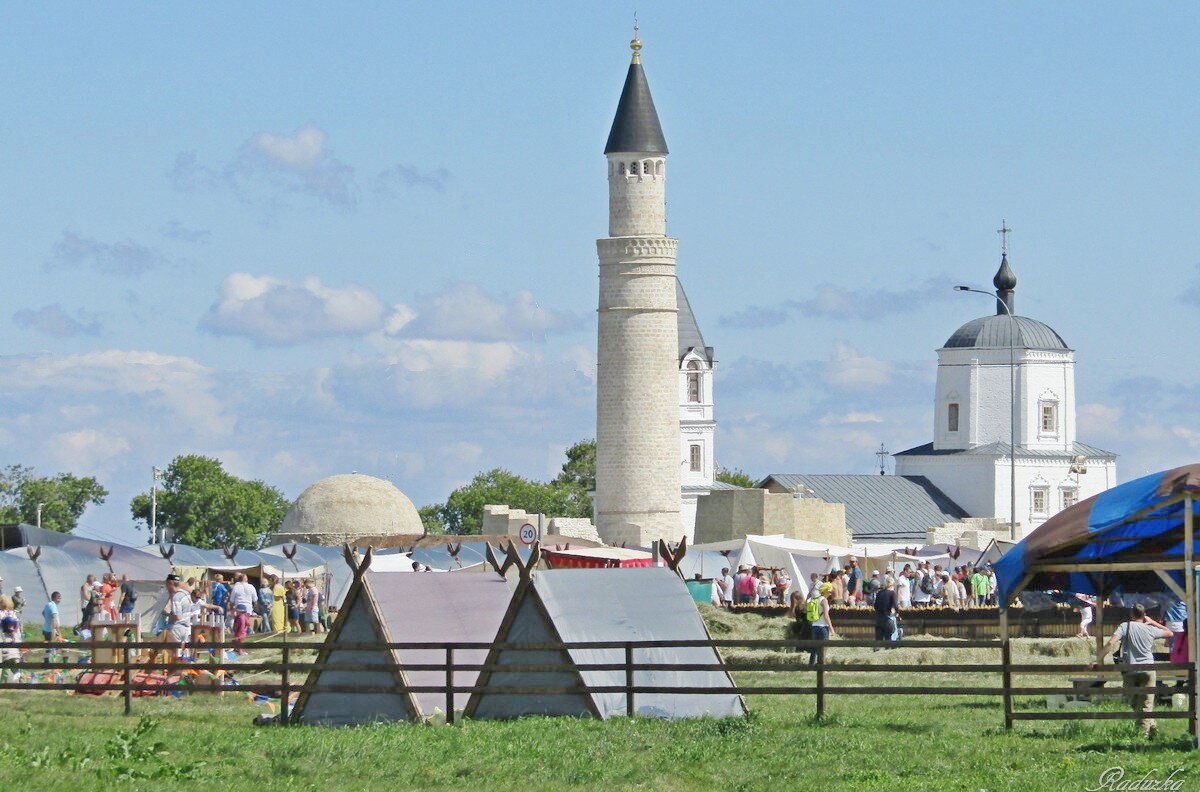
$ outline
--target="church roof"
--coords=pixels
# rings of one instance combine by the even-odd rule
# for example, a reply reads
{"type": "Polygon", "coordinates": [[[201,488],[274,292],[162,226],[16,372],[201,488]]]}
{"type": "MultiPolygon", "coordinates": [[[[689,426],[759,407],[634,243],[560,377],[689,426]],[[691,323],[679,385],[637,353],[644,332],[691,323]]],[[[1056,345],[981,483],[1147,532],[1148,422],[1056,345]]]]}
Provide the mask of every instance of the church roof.
{"type": "Polygon", "coordinates": [[[809,497],[845,505],[846,527],[855,541],[877,539],[925,542],[927,530],[949,522],[957,522],[970,515],[924,476],[771,474],[758,485],[763,488],[773,481],[780,486],[795,491],[798,497],[809,497]]]}
{"type": "Polygon", "coordinates": [[[1010,348],[1014,323],[1016,326],[1016,347],[1026,349],[1069,350],[1068,346],[1058,333],[1044,323],[1028,317],[1018,316],[1011,317],[1002,314],[987,316],[972,320],[955,331],[944,344],[944,348],[1010,348]]]}
{"type": "MultiPolygon", "coordinates": [[[[934,449],[932,442],[896,453],[894,456],[937,456],[960,455],[1009,456],[1010,443],[1002,442],[1002,440],[966,449],[934,449]]],[[[1061,450],[1033,449],[1018,445],[1017,458],[1057,458],[1064,459],[1069,457],[1080,456],[1090,459],[1113,461],[1118,457],[1115,453],[1075,441],[1070,453],[1061,450]]]]}
{"type": "Polygon", "coordinates": [[[698,350],[706,359],[710,367],[714,362],[713,349],[706,346],[700,330],[680,280],[676,277],[676,287],[678,342],[680,361],[692,349],[698,350]]]}
{"type": "Polygon", "coordinates": [[[667,154],[668,150],[643,68],[635,53],[634,61],[630,65],[604,152],[608,154],[616,152],[667,154]]]}

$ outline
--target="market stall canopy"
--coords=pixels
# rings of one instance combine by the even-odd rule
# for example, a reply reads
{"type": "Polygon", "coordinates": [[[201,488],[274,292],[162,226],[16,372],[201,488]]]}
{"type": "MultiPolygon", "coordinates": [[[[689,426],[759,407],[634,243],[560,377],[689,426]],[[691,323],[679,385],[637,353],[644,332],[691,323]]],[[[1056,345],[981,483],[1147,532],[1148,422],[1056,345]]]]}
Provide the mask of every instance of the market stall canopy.
{"type": "MultiPolygon", "coordinates": [[[[131,579],[146,580],[163,580],[170,570],[170,565],[160,557],[149,556],[132,547],[113,542],[104,542],[67,533],[51,531],[26,524],[9,527],[11,531],[15,531],[17,542],[5,542],[17,548],[26,547],[54,548],[67,554],[61,558],[78,562],[83,574],[71,582],[76,590],[87,574],[100,574],[110,571],[109,564],[116,575],[127,574],[131,579]],[[107,562],[102,558],[102,553],[109,556],[107,562]]],[[[50,555],[58,555],[54,553],[44,556],[48,563],[50,555]]],[[[63,595],[67,597],[67,590],[63,588],[63,595]]]]}
{"type": "Polygon", "coordinates": [[[1149,475],[1107,490],[1059,513],[1036,529],[994,563],[1002,608],[1022,589],[1074,591],[1078,593],[1106,595],[1118,587],[1127,592],[1151,592],[1170,587],[1162,577],[1170,577],[1178,587],[1183,582],[1185,518],[1191,515],[1192,499],[1200,493],[1200,463],[1149,475]]]}
{"type": "Polygon", "coordinates": [[[655,565],[652,553],[625,548],[585,548],[587,549],[555,551],[543,549],[543,557],[552,568],[600,568],[623,567],[649,567],[655,565]]]}

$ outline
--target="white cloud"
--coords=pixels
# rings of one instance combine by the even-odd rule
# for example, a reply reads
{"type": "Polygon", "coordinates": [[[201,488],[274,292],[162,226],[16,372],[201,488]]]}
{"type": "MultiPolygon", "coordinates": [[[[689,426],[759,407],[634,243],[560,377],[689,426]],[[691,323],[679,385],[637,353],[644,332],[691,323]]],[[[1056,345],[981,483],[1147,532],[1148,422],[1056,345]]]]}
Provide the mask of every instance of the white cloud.
{"type": "Polygon", "coordinates": [[[69,470],[77,474],[103,474],[112,468],[115,461],[128,453],[131,449],[130,443],[124,437],[103,432],[93,428],[85,428],[56,434],[47,439],[47,449],[50,455],[57,463],[59,469],[69,470]]]}
{"type": "Polygon", "coordinates": [[[864,355],[860,355],[857,349],[845,341],[838,340],[823,378],[828,384],[846,388],[869,387],[879,387],[889,384],[894,366],[888,362],[864,355]]]}
{"type": "Polygon", "coordinates": [[[253,137],[245,144],[248,149],[258,153],[277,166],[298,171],[309,171],[318,166],[327,155],[325,148],[328,137],[327,133],[310,123],[289,136],[263,132],[253,137]]]}
{"type": "Polygon", "coordinates": [[[262,192],[264,187],[277,192],[307,195],[336,206],[352,210],[358,203],[358,191],[353,168],[334,156],[328,146],[328,133],[310,122],[289,135],[265,131],[257,133],[243,143],[237,156],[223,166],[211,167],[201,162],[195,151],[179,153],[168,176],[177,189],[220,188],[229,189],[241,199],[252,204],[270,196],[262,192]]]}
{"type": "Polygon", "coordinates": [[[453,283],[436,293],[418,299],[414,318],[403,325],[398,334],[412,337],[485,341],[521,341],[538,340],[549,334],[574,330],[582,324],[580,318],[571,313],[546,309],[540,306],[529,291],[520,290],[511,299],[499,299],[490,295],[476,284],[453,283]]]}
{"type": "Polygon", "coordinates": [[[44,354],[24,356],[0,356],[0,392],[9,397],[18,408],[43,409],[51,403],[85,403],[106,396],[131,404],[126,397],[135,397],[146,400],[135,406],[144,413],[147,407],[163,409],[182,421],[192,431],[213,434],[224,434],[232,430],[232,421],[227,417],[213,394],[215,383],[212,371],[192,359],[136,350],[106,350],[77,355],[59,356],[44,354]]]}
{"type": "Polygon", "coordinates": [[[849,412],[843,414],[827,413],[818,422],[820,426],[842,425],[872,423],[884,423],[884,419],[880,416],[874,413],[868,412],[849,412]]]}
{"type": "Polygon", "coordinates": [[[303,193],[349,209],[356,205],[358,198],[353,169],[333,156],[327,147],[328,136],[326,132],[310,122],[290,135],[262,132],[254,136],[243,145],[241,157],[233,169],[249,175],[263,175],[287,191],[303,193]]]}
{"type": "Polygon", "coordinates": [[[278,346],[296,344],[315,339],[338,336],[361,336],[383,327],[389,310],[386,304],[366,288],[353,284],[337,287],[326,286],[317,277],[309,277],[297,283],[270,276],[255,276],[248,273],[233,273],[218,286],[218,297],[200,321],[200,327],[215,334],[244,336],[260,346],[278,346]]]}
{"type": "Polygon", "coordinates": [[[60,338],[67,338],[82,335],[99,336],[100,324],[96,317],[81,309],[73,316],[67,313],[59,304],[55,303],[36,309],[22,309],[13,314],[13,320],[18,325],[60,338]]]}
{"type": "Polygon", "coordinates": [[[563,360],[571,364],[577,372],[594,383],[596,379],[598,362],[595,348],[590,346],[572,345],[563,353],[563,360]]]}
{"type": "Polygon", "coordinates": [[[1106,435],[1115,430],[1118,426],[1122,416],[1122,409],[1098,403],[1090,403],[1077,406],[1077,430],[1080,437],[1106,435]]]}

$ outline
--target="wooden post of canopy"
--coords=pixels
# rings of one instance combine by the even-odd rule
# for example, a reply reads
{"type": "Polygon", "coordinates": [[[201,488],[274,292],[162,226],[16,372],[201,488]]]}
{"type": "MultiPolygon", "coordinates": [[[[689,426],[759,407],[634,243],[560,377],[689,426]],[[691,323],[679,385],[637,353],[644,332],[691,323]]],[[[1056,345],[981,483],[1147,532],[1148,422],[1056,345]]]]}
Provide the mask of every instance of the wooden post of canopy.
{"type": "Polygon", "coordinates": [[[1002,666],[1002,687],[1004,688],[1003,701],[1005,728],[1011,731],[1013,723],[1012,713],[1013,709],[1013,703],[1011,691],[1012,684],[1011,665],[1011,650],[1008,623],[1008,608],[1009,602],[1001,602],[1000,619],[1001,656],[1002,666]]]}
{"type": "Polygon", "coordinates": [[[1193,666],[1190,676],[1191,686],[1191,721],[1193,744],[1195,748],[1200,748],[1200,692],[1196,688],[1200,683],[1200,629],[1197,629],[1197,617],[1200,613],[1200,601],[1197,597],[1196,584],[1196,573],[1194,559],[1194,506],[1192,493],[1185,493],[1184,506],[1185,561],[1184,568],[1186,600],[1187,611],[1185,624],[1188,631],[1187,636],[1190,643],[1189,656],[1193,666]]]}

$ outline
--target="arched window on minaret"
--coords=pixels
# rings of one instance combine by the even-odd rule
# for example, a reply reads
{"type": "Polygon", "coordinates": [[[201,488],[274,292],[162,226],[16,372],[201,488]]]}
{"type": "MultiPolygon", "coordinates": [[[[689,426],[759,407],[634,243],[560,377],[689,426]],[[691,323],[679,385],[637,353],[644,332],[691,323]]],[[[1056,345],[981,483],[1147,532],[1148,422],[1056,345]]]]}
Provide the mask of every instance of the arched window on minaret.
{"type": "Polygon", "coordinates": [[[692,360],[687,365],[688,372],[687,377],[687,399],[689,403],[700,403],[702,400],[702,391],[701,382],[700,365],[698,361],[692,360]]]}
{"type": "Polygon", "coordinates": [[[662,176],[664,172],[664,160],[659,160],[656,164],[656,176],[662,176]]]}

